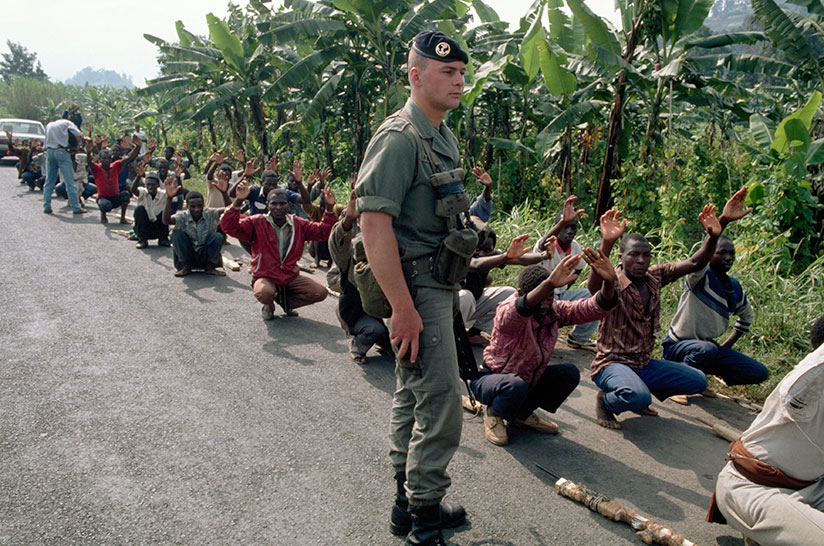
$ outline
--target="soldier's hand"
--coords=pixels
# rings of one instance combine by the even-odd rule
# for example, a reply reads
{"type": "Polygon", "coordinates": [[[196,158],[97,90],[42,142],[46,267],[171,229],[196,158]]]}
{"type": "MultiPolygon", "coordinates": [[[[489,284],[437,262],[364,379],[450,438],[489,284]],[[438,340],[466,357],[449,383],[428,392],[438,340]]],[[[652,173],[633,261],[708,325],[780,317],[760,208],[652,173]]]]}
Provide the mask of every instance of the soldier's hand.
{"type": "Polygon", "coordinates": [[[423,330],[422,320],[416,309],[411,305],[407,308],[394,308],[390,320],[390,341],[393,345],[398,347],[397,359],[407,358],[410,362],[414,362],[418,359],[419,345],[419,338],[420,334],[423,330]]]}

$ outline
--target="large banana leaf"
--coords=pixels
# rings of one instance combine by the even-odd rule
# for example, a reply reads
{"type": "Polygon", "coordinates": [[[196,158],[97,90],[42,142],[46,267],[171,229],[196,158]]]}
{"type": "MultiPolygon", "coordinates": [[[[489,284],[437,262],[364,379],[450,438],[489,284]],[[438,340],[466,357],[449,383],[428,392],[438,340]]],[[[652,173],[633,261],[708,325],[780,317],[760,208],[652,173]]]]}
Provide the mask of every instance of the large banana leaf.
{"type": "Polygon", "coordinates": [[[141,96],[147,96],[153,94],[183,87],[190,86],[192,82],[191,75],[172,74],[170,75],[155,79],[150,81],[149,85],[145,87],[137,89],[136,93],[141,96]]]}
{"type": "Polygon", "coordinates": [[[434,20],[441,19],[441,15],[448,10],[454,11],[456,0],[434,0],[434,1],[421,7],[414,16],[405,23],[398,29],[402,40],[406,42],[410,41],[415,35],[424,29],[427,24],[434,20]]]}
{"type": "Polygon", "coordinates": [[[539,58],[541,71],[546,85],[551,94],[557,96],[562,95],[567,97],[571,95],[575,92],[577,81],[574,74],[561,65],[566,63],[566,57],[560,49],[554,50],[551,43],[544,40],[542,44],[539,44],[539,58]]]}
{"type": "Polygon", "coordinates": [[[812,52],[802,32],[773,0],[752,0],[752,4],[756,18],[765,28],[774,45],[783,51],[794,61],[799,63],[816,62],[812,57],[812,52]]]}
{"type": "Polygon", "coordinates": [[[245,64],[243,48],[239,37],[230,30],[226,22],[216,17],[211,12],[206,15],[208,25],[210,32],[210,39],[220,50],[226,63],[237,71],[241,73],[245,72],[245,64]]]}
{"type": "Polygon", "coordinates": [[[786,77],[796,70],[796,66],[773,58],[750,54],[736,53],[730,53],[721,55],[711,55],[688,58],[691,65],[708,69],[722,67],[732,72],[741,72],[751,74],[763,74],[778,77],[786,77]]]}
{"type": "Polygon", "coordinates": [[[576,19],[580,21],[586,33],[590,40],[595,46],[608,51],[619,57],[621,54],[621,49],[617,38],[608,28],[603,19],[596,15],[584,4],[583,0],[566,0],[569,7],[576,19]]]}
{"type": "Polygon", "coordinates": [[[510,64],[512,57],[507,55],[492,61],[490,61],[481,66],[476,73],[474,81],[470,89],[463,94],[461,101],[465,107],[470,108],[474,103],[477,97],[483,90],[485,84],[492,75],[500,72],[510,64]]]}
{"type": "Polygon", "coordinates": [[[496,22],[500,21],[500,18],[496,11],[481,0],[472,0],[472,4],[481,21],[485,23],[492,22],[496,22]]]}
{"type": "Polygon", "coordinates": [[[688,35],[700,29],[708,15],[715,0],[677,0],[677,13],[674,24],[673,34],[671,38],[673,42],[677,41],[680,37],[688,35]]]}
{"type": "Polygon", "coordinates": [[[543,10],[541,9],[538,13],[527,32],[525,37],[521,44],[519,55],[520,64],[526,73],[530,81],[534,79],[540,69],[540,53],[539,49],[541,45],[546,43],[545,36],[545,32],[541,21],[541,17],[543,10]]]}
{"type": "Polygon", "coordinates": [[[315,95],[303,114],[301,122],[304,128],[308,128],[318,117],[320,113],[329,103],[336,93],[338,85],[344,72],[340,71],[329,78],[321,87],[315,95]]]}
{"type": "Polygon", "coordinates": [[[296,41],[302,37],[307,37],[312,38],[320,35],[324,35],[346,30],[346,25],[341,21],[333,19],[307,19],[279,25],[275,28],[265,32],[261,33],[259,37],[260,41],[270,46],[276,43],[281,44],[289,44],[296,41]]]}
{"type": "Polygon", "coordinates": [[[809,147],[805,163],[809,166],[817,165],[824,162],[824,138],[812,142],[809,147]]]}
{"type": "Polygon", "coordinates": [[[575,103],[560,113],[553,119],[542,129],[541,133],[548,134],[560,134],[567,126],[579,124],[585,117],[592,112],[597,112],[607,104],[605,102],[592,100],[584,100],[575,103]]]}
{"type": "Polygon", "coordinates": [[[770,126],[769,121],[766,117],[760,114],[754,114],[750,116],[750,130],[754,138],[762,150],[768,149],[772,146],[773,140],[773,132],[770,126]]]}
{"type": "Polygon", "coordinates": [[[489,139],[489,144],[496,148],[504,150],[514,150],[526,153],[535,154],[534,150],[524,145],[520,142],[502,138],[493,137],[489,139]]]}
{"type": "Polygon", "coordinates": [[[688,37],[684,43],[685,49],[696,47],[709,49],[712,48],[723,47],[734,44],[754,43],[758,41],[768,40],[768,36],[764,32],[758,31],[749,31],[745,32],[737,32],[727,33],[705,37],[688,37]]]}
{"type": "Polygon", "coordinates": [[[339,56],[343,50],[343,46],[334,46],[332,47],[318,51],[306,57],[293,65],[276,80],[263,96],[263,100],[268,100],[283,93],[287,89],[301,86],[308,80],[316,77],[326,65],[339,56]]]}
{"type": "Polygon", "coordinates": [[[793,133],[788,132],[787,127],[791,120],[798,120],[807,137],[806,143],[809,143],[809,131],[812,120],[820,105],[821,105],[822,95],[821,91],[815,91],[807,102],[804,107],[790,115],[781,122],[776,130],[775,135],[770,150],[780,153],[786,151],[787,147],[791,145],[791,141],[799,141],[797,123],[790,124],[793,133]]]}

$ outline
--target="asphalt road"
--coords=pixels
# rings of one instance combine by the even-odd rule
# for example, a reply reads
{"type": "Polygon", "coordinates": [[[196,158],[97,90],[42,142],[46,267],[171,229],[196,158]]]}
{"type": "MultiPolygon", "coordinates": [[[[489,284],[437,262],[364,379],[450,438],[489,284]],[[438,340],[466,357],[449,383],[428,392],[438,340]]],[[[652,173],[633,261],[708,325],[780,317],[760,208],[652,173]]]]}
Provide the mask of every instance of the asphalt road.
{"type": "MultiPolygon", "coordinates": [[[[300,317],[263,322],[245,268],[220,279],[196,274],[181,280],[172,276],[172,250],[157,247],[141,250],[113,231],[119,224],[100,225],[93,201],[88,215],[75,218],[61,200],[54,202],[55,215],[43,215],[41,196],[18,184],[14,168],[0,166],[0,200],[7,201],[0,222],[0,257],[5,287],[0,294],[2,354],[0,380],[0,544],[242,544],[401,545],[387,530],[394,486],[388,456],[388,419],[394,382],[393,363],[373,354],[365,367],[349,361],[346,341],[334,315],[335,298],[300,310],[300,317]]],[[[445,535],[455,545],[552,545],[641,544],[629,527],[605,519],[552,492],[554,480],[536,464],[632,507],[700,544],[741,545],[739,533],[702,520],[728,445],[695,420],[699,415],[743,429],[753,417],[730,400],[694,399],[688,407],[655,402],[660,418],[622,415],[623,431],[615,432],[598,427],[593,417],[595,388],[585,371],[591,356],[559,344],[553,362],[575,362],[583,372],[581,385],[554,417],[563,430],[557,437],[510,429],[511,445],[501,448],[486,442],[481,418],[465,421],[461,446],[449,468],[454,483],[447,497],[465,505],[470,523],[445,535]]],[[[244,256],[237,243],[224,248],[227,255],[244,256]]]]}

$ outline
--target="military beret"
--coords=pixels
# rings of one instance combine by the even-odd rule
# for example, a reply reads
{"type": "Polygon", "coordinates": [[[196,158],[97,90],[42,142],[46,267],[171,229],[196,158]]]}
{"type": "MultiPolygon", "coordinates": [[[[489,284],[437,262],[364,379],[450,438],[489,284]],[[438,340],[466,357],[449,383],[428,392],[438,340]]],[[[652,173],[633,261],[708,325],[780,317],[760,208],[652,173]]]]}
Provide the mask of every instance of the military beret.
{"type": "Polygon", "coordinates": [[[418,34],[413,38],[412,49],[419,54],[425,57],[443,62],[462,61],[467,64],[469,60],[467,53],[461,49],[457,42],[440,32],[426,31],[418,34]]]}

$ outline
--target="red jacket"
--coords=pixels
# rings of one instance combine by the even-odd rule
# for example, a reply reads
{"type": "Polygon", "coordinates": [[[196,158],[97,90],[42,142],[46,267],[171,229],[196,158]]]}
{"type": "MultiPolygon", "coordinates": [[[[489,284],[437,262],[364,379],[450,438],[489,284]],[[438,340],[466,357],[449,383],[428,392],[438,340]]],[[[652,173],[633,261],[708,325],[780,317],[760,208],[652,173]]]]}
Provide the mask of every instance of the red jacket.
{"type": "Polygon", "coordinates": [[[305,241],[326,241],[336,220],[335,214],[325,212],[320,222],[313,222],[291,214],[293,225],[289,248],[282,263],[276,234],[265,213],[242,218],[239,210],[229,206],[223,215],[220,225],[224,232],[241,240],[251,242],[251,253],[250,272],[253,278],[268,278],[282,286],[288,283],[299,275],[298,261],[303,253],[305,241]]]}

